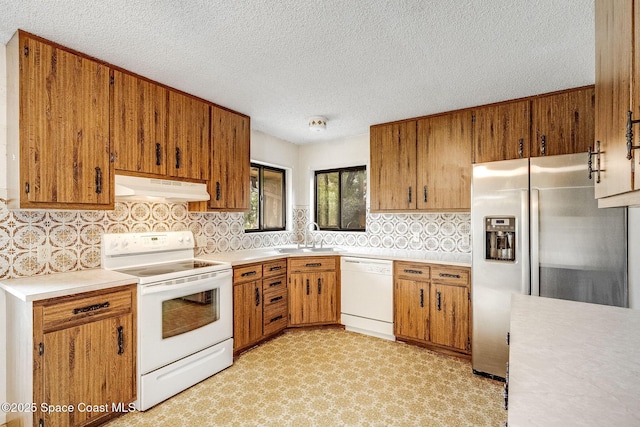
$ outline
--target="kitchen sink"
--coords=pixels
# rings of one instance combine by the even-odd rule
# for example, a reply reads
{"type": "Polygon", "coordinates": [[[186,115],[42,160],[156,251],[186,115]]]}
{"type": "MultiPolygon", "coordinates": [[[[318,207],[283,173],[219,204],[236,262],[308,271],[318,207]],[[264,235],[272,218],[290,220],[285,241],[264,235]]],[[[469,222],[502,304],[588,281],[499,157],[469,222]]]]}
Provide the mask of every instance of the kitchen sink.
{"type": "Polygon", "coordinates": [[[310,253],[316,253],[321,252],[319,253],[334,252],[338,250],[333,247],[301,247],[297,248],[293,247],[287,247],[283,248],[276,248],[277,253],[287,254],[310,253]]]}

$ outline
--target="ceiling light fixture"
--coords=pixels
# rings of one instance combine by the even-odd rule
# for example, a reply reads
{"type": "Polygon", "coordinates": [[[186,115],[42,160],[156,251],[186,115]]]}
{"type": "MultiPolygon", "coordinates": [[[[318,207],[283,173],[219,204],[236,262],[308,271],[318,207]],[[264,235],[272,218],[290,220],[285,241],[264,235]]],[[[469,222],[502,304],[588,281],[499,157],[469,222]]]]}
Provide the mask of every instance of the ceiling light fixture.
{"type": "Polygon", "coordinates": [[[315,116],[310,118],[308,123],[310,132],[311,131],[316,132],[322,132],[326,130],[326,124],[327,120],[325,117],[319,116],[315,116]]]}

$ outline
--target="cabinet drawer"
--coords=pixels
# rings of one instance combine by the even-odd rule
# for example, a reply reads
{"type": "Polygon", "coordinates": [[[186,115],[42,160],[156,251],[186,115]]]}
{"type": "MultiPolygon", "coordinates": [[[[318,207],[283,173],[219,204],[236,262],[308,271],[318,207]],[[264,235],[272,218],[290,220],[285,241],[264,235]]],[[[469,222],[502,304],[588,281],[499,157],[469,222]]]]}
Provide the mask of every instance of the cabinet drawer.
{"type": "Polygon", "coordinates": [[[430,266],[426,264],[420,263],[396,262],[394,265],[395,277],[400,278],[412,280],[425,281],[430,279],[430,266]]]}
{"type": "Polygon", "coordinates": [[[234,284],[246,282],[256,280],[262,278],[262,264],[252,264],[246,266],[234,267],[233,272],[233,276],[234,284]]]}
{"type": "Polygon", "coordinates": [[[267,291],[263,291],[264,306],[266,311],[268,305],[276,304],[287,301],[287,287],[279,287],[279,288],[267,291]]]}
{"type": "Polygon", "coordinates": [[[64,297],[43,302],[42,319],[42,328],[45,333],[59,329],[65,329],[71,327],[125,314],[131,312],[133,303],[132,289],[127,289],[114,292],[87,295],[85,293],[75,297],[64,297]]]}
{"type": "Polygon", "coordinates": [[[287,303],[286,300],[281,302],[264,307],[264,311],[263,332],[265,336],[283,329],[287,326],[287,303]]]}
{"type": "Polygon", "coordinates": [[[301,257],[297,258],[289,258],[289,272],[298,272],[321,271],[332,271],[336,269],[336,261],[335,257],[301,257]]]}
{"type": "Polygon", "coordinates": [[[432,278],[433,282],[466,286],[470,284],[470,273],[469,269],[465,268],[445,267],[438,267],[434,266],[431,268],[432,272],[432,278]]]}
{"type": "Polygon", "coordinates": [[[286,276],[280,276],[269,279],[263,279],[263,291],[265,302],[272,295],[280,294],[284,291],[286,294],[287,287],[286,280],[286,276]]]}
{"type": "Polygon", "coordinates": [[[270,262],[263,263],[263,277],[270,277],[286,273],[287,268],[286,259],[283,259],[274,261],[270,262]]]}

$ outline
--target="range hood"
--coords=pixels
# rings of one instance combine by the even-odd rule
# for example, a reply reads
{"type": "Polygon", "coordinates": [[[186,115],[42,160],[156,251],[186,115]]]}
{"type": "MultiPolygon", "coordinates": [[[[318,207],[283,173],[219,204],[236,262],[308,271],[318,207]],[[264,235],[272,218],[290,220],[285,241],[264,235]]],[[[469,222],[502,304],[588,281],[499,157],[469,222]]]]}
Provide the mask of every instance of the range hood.
{"type": "Polygon", "coordinates": [[[206,201],[211,198],[207,191],[206,184],[150,178],[137,177],[122,175],[115,175],[115,196],[117,201],[140,200],[148,200],[161,198],[170,202],[185,202],[206,201]]]}

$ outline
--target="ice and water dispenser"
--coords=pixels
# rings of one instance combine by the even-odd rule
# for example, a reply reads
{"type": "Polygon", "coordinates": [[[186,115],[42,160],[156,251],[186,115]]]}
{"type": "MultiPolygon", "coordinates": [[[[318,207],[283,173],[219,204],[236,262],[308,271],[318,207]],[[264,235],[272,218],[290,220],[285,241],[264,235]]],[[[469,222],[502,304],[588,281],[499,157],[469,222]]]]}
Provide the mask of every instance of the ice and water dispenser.
{"type": "Polygon", "coordinates": [[[486,250],[485,255],[486,260],[502,261],[515,262],[515,247],[516,243],[515,236],[515,217],[485,217],[485,246],[486,250]]]}

